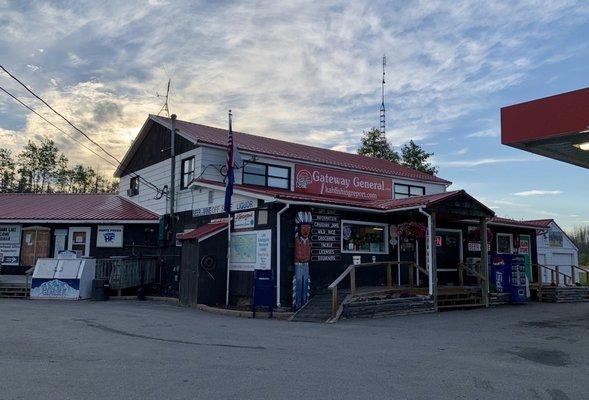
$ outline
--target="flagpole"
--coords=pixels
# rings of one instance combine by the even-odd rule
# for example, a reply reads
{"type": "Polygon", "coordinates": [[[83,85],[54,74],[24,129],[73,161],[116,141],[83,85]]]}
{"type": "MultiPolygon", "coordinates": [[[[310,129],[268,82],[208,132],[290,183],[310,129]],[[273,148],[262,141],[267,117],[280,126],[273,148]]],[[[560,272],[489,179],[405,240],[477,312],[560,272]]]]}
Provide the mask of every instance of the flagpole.
{"type": "Polygon", "coordinates": [[[232,114],[230,109],[229,111],[229,122],[228,141],[227,150],[228,154],[227,161],[227,177],[225,199],[225,209],[228,219],[228,234],[227,257],[226,291],[226,307],[229,307],[230,279],[230,268],[231,246],[231,197],[233,189],[233,148],[232,125],[232,114]]]}

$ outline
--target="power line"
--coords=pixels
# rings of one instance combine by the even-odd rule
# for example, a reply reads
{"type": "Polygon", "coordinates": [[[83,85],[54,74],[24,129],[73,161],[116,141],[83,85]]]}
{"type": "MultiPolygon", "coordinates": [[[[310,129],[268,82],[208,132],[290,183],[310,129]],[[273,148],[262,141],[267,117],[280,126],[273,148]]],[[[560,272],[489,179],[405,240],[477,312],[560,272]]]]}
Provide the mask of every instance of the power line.
{"type": "MultiPolygon", "coordinates": [[[[60,113],[57,111],[43,99],[26,86],[25,84],[7,70],[4,66],[0,65],[0,68],[13,79],[26,89],[30,93],[48,107],[52,111],[63,119],[67,123],[91,142],[106,154],[117,162],[119,164],[115,165],[110,162],[108,163],[118,168],[121,166],[122,162],[115,157],[102,146],[81,130],[60,113]]],[[[155,185],[139,175],[134,173],[129,174],[136,174],[132,177],[136,177],[155,190],[157,194],[164,191],[161,190],[155,185]]],[[[8,94],[13,98],[18,101],[16,97],[3,89],[4,92],[8,94]]],[[[36,113],[34,114],[40,115],[29,107],[25,106],[29,109],[36,113]]],[[[123,167],[123,172],[129,172],[123,167]]],[[[52,126],[56,127],[55,125],[51,123],[52,126]]],[[[20,104],[25,104],[19,101],[20,104]]],[[[42,118],[47,121],[43,116],[42,118]]],[[[58,128],[62,132],[64,131],[58,128]]],[[[165,194],[167,198],[169,196],[165,194]]]]}
{"type": "Polygon", "coordinates": [[[83,143],[47,119],[42,115],[11,93],[1,86],[0,85],[0,90],[1,90],[17,102],[27,109],[35,114],[42,119],[47,123],[67,136],[95,155],[100,158],[104,161],[117,168],[116,164],[97,153],[92,149],[88,147],[83,143]]]}

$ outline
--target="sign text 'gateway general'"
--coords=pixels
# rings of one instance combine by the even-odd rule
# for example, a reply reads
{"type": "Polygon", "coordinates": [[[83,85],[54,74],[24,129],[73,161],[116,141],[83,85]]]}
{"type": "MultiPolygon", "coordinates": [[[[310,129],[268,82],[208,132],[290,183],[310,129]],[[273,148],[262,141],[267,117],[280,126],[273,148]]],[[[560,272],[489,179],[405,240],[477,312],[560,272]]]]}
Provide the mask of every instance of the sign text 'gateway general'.
{"type": "Polygon", "coordinates": [[[295,191],[300,193],[315,194],[331,197],[345,198],[361,200],[385,200],[392,199],[392,179],[331,169],[322,168],[306,165],[297,164],[295,167],[295,191]]]}

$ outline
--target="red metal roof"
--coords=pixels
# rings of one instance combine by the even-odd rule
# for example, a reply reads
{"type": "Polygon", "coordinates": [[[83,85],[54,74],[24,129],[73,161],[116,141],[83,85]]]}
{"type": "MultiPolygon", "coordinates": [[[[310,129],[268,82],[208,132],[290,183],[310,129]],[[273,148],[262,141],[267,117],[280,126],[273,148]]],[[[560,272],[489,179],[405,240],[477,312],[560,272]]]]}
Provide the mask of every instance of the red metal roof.
{"type": "MultiPolygon", "coordinates": [[[[452,191],[403,199],[382,200],[370,201],[363,201],[341,198],[333,198],[317,195],[298,193],[287,190],[236,184],[233,189],[256,195],[257,194],[280,200],[291,201],[317,203],[362,208],[367,210],[390,211],[406,208],[414,208],[431,206],[459,195],[465,195],[488,211],[491,216],[495,213],[463,190],[452,191]]],[[[203,183],[208,185],[215,186],[224,191],[224,184],[220,182],[200,179],[194,183],[203,183]]]]}
{"type": "Polygon", "coordinates": [[[537,220],[528,220],[523,222],[542,228],[549,228],[551,223],[555,221],[552,219],[541,219],[537,220]]]}
{"type": "MultiPolygon", "coordinates": [[[[388,161],[372,157],[305,145],[296,143],[297,138],[293,138],[294,142],[290,142],[239,132],[234,132],[234,143],[239,150],[274,156],[315,163],[370,172],[384,175],[444,184],[451,184],[447,180],[388,161]]],[[[183,121],[177,120],[177,129],[183,134],[199,142],[219,146],[226,146],[227,136],[227,130],[183,121]]],[[[168,118],[151,115],[150,118],[160,124],[170,128],[172,121],[168,118]]]]}
{"type": "Polygon", "coordinates": [[[0,194],[0,220],[13,220],[17,222],[21,220],[57,220],[104,221],[152,221],[156,224],[160,216],[116,194],[30,194],[0,194]]]}
{"type": "Polygon", "coordinates": [[[543,228],[538,223],[538,221],[534,221],[516,220],[508,218],[498,217],[493,217],[489,222],[492,224],[506,225],[522,227],[536,229],[543,228]]]}
{"type": "Polygon", "coordinates": [[[210,223],[191,230],[180,235],[178,237],[179,240],[189,240],[194,239],[199,240],[205,237],[222,231],[223,230],[228,228],[228,222],[217,222],[215,223],[210,223]]]}

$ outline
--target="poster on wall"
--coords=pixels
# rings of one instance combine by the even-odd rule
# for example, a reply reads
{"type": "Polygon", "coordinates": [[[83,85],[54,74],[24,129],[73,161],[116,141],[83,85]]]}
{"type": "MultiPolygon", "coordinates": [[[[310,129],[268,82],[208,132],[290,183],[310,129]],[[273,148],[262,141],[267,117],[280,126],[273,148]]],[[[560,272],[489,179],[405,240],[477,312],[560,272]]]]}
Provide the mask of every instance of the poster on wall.
{"type": "MultiPolygon", "coordinates": [[[[123,248],[123,225],[99,225],[97,228],[97,241],[96,246],[104,248],[123,248]]],[[[75,237],[74,240],[75,243],[75,237]]]]}
{"type": "Polygon", "coordinates": [[[0,225],[0,261],[2,265],[19,265],[20,257],[21,231],[21,225],[0,225]]]}
{"type": "Polygon", "coordinates": [[[333,262],[341,260],[341,234],[340,230],[341,220],[340,216],[332,210],[319,209],[312,212],[311,233],[311,261],[318,262],[333,262]]]}
{"type": "Polygon", "coordinates": [[[230,265],[230,270],[239,271],[252,271],[255,269],[261,269],[266,270],[271,269],[271,230],[258,230],[260,231],[235,232],[231,234],[230,265]]]}
{"type": "MultiPolygon", "coordinates": [[[[479,227],[469,226],[467,234],[468,242],[468,252],[481,252],[480,231],[479,227]]],[[[491,230],[487,228],[487,235],[488,249],[492,248],[491,247],[492,235],[491,230]]]]}
{"type": "Polygon", "coordinates": [[[343,198],[362,200],[387,200],[392,199],[392,180],[376,176],[365,174],[358,174],[340,170],[321,168],[309,165],[299,164],[295,164],[295,192],[320,195],[328,197],[343,198]]]}

